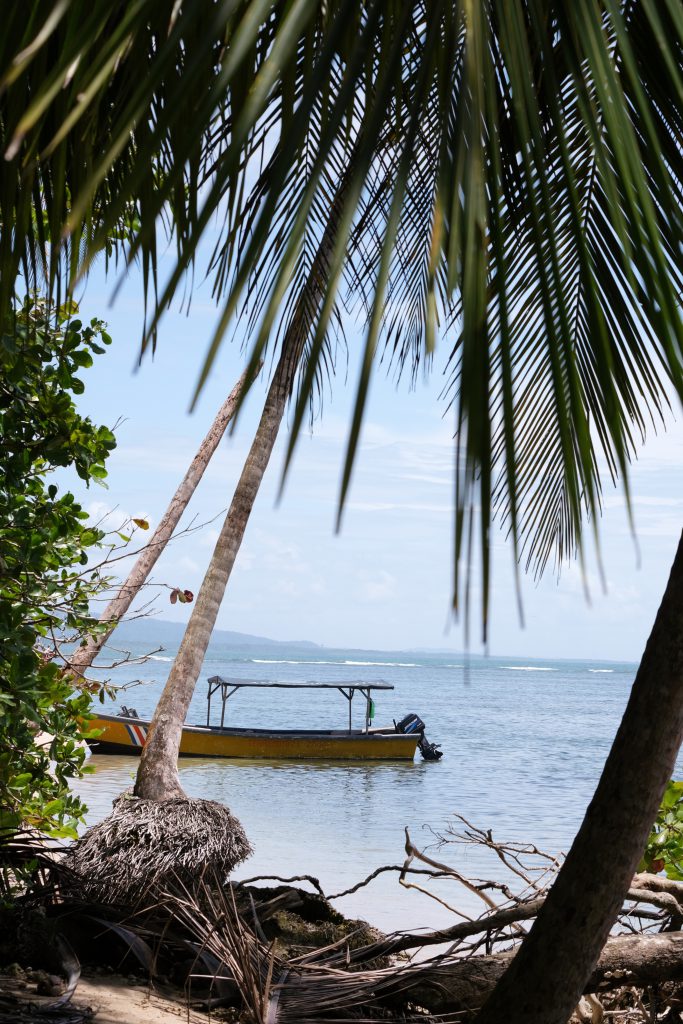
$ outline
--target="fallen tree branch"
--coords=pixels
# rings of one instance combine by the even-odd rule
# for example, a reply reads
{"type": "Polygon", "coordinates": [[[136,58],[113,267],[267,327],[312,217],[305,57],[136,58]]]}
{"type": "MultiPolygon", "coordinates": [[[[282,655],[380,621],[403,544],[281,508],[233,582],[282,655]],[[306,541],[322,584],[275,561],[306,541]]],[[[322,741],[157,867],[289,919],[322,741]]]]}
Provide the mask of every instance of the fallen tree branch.
{"type": "Polygon", "coordinates": [[[405,865],[386,865],[379,868],[374,871],[364,879],[353,886],[343,891],[326,896],[328,900],[338,899],[354,893],[367,885],[377,877],[383,873],[390,872],[396,872],[402,875],[409,873],[411,874],[428,876],[431,878],[438,878],[453,877],[453,871],[435,871],[427,868],[423,869],[406,867],[405,865]]]}
{"type": "MultiPolygon", "coordinates": [[[[380,1005],[403,1009],[407,1001],[435,1015],[449,1015],[475,1011],[483,1005],[511,963],[516,951],[511,950],[500,954],[461,959],[437,957],[430,961],[367,971],[349,971],[332,968],[319,963],[290,963],[290,972],[281,988],[279,1024],[297,1024],[304,1016],[302,1008],[314,1006],[318,1014],[355,1006],[367,1007],[380,1005]]],[[[646,987],[666,981],[683,980],[683,932],[654,935],[619,936],[609,940],[585,989],[586,993],[600,994],[610,990],[629,986],[646,987]]]]}
{"type": "Polygon", "coordinates": [[[377,942],[348,952],[344,950],[344,961],[352,963],[358,963],[420,947],[450,943],[478,934],[490,933],[515,924],[520,921],[528,920],[536,916],[545,900],[541,898],[499,910],[476,920],[460,922],[448,928],[426,933],[400,933],[377,942]]]}
{"type": "MultiPolygon", "coordinates": [[[[407,888],[414,887],[404,881],[404,875],[410,870],[409,865],[413,859],[417,858],[431,867],[457,880],[469,891],[480,898],[493,910],[497,909],[495,902],[485,892],[480,889],[467,878],[448,865],[439,862],[431,858],[413,844],[407,827],[404,829],[406,838],[405,847],[407,857],[399,881],[407,888]]],[[[414,886],[424,892],[420,887],[414,886]]],[[[430,892],[425,894],[433,896],[430,892]]]]}
{"type": "Polygon", "coordinates": [[[633,889],[644,889],[654,892],[659,892],[668,893],[674,896],[679,902],[683,902],[683,882],[670,879],[665,876],[642,872],[635,875],[631,887],[633,889]]]}
{"type": "MultiPolygon", "coordinates": [[[[448,928],[424,933],[398,933],[370,945],[358,948],[343,956],[351,963],[359,963],[420,947],[451,943],[478,934],[488,934],[535,917],[545,901],[544,896],[525,902],[521,902],[509,907],[497,910],[476,920],[460,922],[448,928]]],[[[665,892],[657,893],[643,889],[631,889],[626,899],[652,905],[668,913],[683,914],[683,909],[674,896],[665,892]]],[[[659,920],[661,915],[637,915],[659,920]]]]}
{"type": "Polygon", "coordinates": [[[260,875],[238,880],[238,885],[246,885],[263,881],[275,881],[285,884],[301,881],[306,881],[314,888],[319,895],[329,901],[338,899],[352,894],[367,885],[380,875],[387,872],[408,873],[436,878],[453,877],[453,871],[434,871],[429,869],[407,868],[403,865],[385,865],[375,870],[364,879],[349,888],[337,893],[328,894],[323,891],[320,881],[315,876],[307,875],[297,875],[289,877],[285,877],[274,875],[260,875]]]}
{"type": "Polygon", "coordinates": [[[672,894],[664,891],[656,892],[648,890],[636,888],[631,888],[628,893],[626,899],[630,901],[649,904],[664,910],[669,914],[683,917],[683,907],[676,897],[672,894]]]}
{"type": "MultiPolygon", "coordinates": [[[[605,946],[595,969],[584,989],[585,993],[600,993],[624,986],[645,987],[667,981],[683,981],[683,931],[652,935],[630,935],[610,938],[605,946]]],[[[432,962],[413,968],[410,998],[434,1013],[444,1013],[481,1007],[509,965],[515,953],[507,952],[468,960],[432,962]]]]}
{"type": "Polygon", "coordinates": [[[244,886],[261,881],[276,881],[285,884],[300,881],[305,881],[309,882],[320,896],[327,899],[319,881],[315,876],[307,875],[296,875],[287,878],[275,875],[260,875],[236,881],[238,885],[244,886]]]}

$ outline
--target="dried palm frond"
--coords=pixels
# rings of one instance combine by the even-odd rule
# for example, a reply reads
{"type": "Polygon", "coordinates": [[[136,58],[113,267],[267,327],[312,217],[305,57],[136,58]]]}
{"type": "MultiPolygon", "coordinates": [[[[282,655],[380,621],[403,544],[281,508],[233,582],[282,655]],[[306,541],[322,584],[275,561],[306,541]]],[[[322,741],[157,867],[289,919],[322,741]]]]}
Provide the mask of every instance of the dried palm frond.
{"type": "Polygon", "coordinates": [[[25,901],[52,902],[61,882],[68,881],[70,873],[64,859],[65,849],[60,841],[51,838],[36,829],[27,827],[19,830],[8,830],[0,832],[0,900],[14,900],[19,896],[25,901]]]}
{"type": "MultiPolygon", "coordinates": [[[[410,988],[422,964],[393,964],[383,969],[357,971],[323,965],[327,948],[308,955],[306,963],[283,959],[264,938],[253,901],[250,912],[238,912],[233,888],[226,890],[208,873],[192,887],[172,882],[164,896],[164,911],[194,938],[199,952],[208,953],[219,962],[238,988],[244,1006],[257,1024],[311,1024],[315,1022],[387,1020],[420,1020],[426,1023],[462,1019],[458,1013],[442,1018],[423,1014],[418,1017],[405,1013],[410,988]],[[397,1017],[393,1016],[390,1005],[397,1007],[397,1017]]],[[[426,962],[441,963],[442,956],[437,956],[426,962]]]]}
{"type": "Polygon", "coordinates": [[[461,1013],[442,1017],[404,1015],[417,964],[393,965],[383,970],[350,971],[322,966],[320,961],[304,964],[285,961],[263,935],[253,901],[250,913],[238,912],[232,887],[225,889],[215,875],[208,873],[191,886],[172,879],[163,897],[164,913],[193,938],[198,962],[207,954],[223,967],[217,979],[228,977],[236,984],[244,1008],[256,1024],[330,1024],[334,1021],[419,1020],[426,1024],[439,1021],[463,1019],[461,1013]],[[387,1005],[388,1000],[400,1007],[399,1015],[394,1017],[387,1005]]]}
{"type": "Polygon", "coordinates": [[[71,849],[66,859],[76,878],[79,895],[97,902],[135,904],[148,894],[154,897],[171,876],[190,881],[208,867],[223,877],[251,854],[252,849],[240,823],[225,806],[214,801],[182,798],[160,801],[127,797],[117,801],[111,814],[86,832],[71,849]]]}
{"type": "Polygon", "coordinates": [[[211,870],[206,876],[188,887],[180,878],[173,879],[164,895],[165,910],[171,914],[175,924],[183,926],[196,941],[197,962],[208,954],[224,968],[220,976],[232,978],[239,992],[242,1002],[256,1024],[265,1024],[270,1018],[268,1012],[271,1001],[271,980],[274,974],[281,975],[284,965],[262,935],[254,908],[252,914],[253,921],[248,924],[238,912],[232,888],[224,889],[216,872],[211,870]]]}

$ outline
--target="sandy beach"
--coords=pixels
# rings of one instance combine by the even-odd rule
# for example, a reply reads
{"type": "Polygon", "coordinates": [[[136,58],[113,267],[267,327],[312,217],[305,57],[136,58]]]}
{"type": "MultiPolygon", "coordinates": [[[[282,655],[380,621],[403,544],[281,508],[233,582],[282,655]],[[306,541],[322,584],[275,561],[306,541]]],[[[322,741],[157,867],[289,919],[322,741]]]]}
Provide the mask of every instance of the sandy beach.
{"type": "Polygon", "coordinates": [[[151,987],[132,983],[128,977],[115,975],[93,975],[80,978],[74,1003],[89,1006],[95,1011],[95,1020],[100,1024],[177,1024],[181,1019],[188,1024],[208,1024],[209,1015],[192,1010],[181,1000],[155,992],[151,987]]]}
{"type": "MultiPolygon", "coordinates": [[[[181,1020],[189,1024],[206,1024],[210,1019],[209,1015],[192,1010],[181,996],[158,991],[138,977],[108,973],[84,973],[80,978],[74,995],[68,1006],[69,1013],[83,1012],[83,1020],[92,1019],[99,1024],[178,1024],[181,1020]]],[[[19,1001],[19,1007],[25,1007],[29,1014],[33,1007],[39,1008],[54,1001],[56,996],[42,996],[37,994],[35,980],[29,972],[0,973],[0,992],[3,997],[16,997],[19,1001]]],[[[0,1017],[4,1020],[11,1019],[2,1015],[3,1011],[0,1005],[0,1017]]],[[[16,1013],[22,1012],[15,1006],[16,1013]]]]}

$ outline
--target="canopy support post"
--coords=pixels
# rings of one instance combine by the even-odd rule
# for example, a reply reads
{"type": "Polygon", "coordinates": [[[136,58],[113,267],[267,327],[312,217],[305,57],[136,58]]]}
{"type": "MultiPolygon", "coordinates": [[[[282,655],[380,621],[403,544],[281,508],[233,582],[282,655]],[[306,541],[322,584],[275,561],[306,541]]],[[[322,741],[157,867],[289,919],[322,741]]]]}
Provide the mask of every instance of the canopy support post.
{"type": "Polygon", "coordinates": [[[348,730],[350,734],[352,731],[352,701],[357,687],[349,686],[348,690],[342,686],[338,686],[339,693],[342,693],[347,700],[349,713],[348,720],[348,730]]]}
{"type": "Polygon", "coordinates": [[[368,734],[371,719],[370,715],[371,709],[371,692],[370,688],[362,688],[361,692],[365,697],[366,701],[365,706],[365,723],[364,732],[368,734]]]}

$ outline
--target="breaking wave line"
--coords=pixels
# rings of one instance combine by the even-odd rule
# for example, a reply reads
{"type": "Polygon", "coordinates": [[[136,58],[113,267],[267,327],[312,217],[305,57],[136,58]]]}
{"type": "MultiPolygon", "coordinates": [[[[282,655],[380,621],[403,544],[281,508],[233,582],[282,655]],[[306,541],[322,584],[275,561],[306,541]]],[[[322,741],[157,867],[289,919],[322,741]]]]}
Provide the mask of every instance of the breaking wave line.
{"type": "Polygon", "coordinates": [[[556,669],[551,667],[531,666],[501,666],[502,669],[506,670],[536,672],[552,672],[557,671],[556,669]]]}

